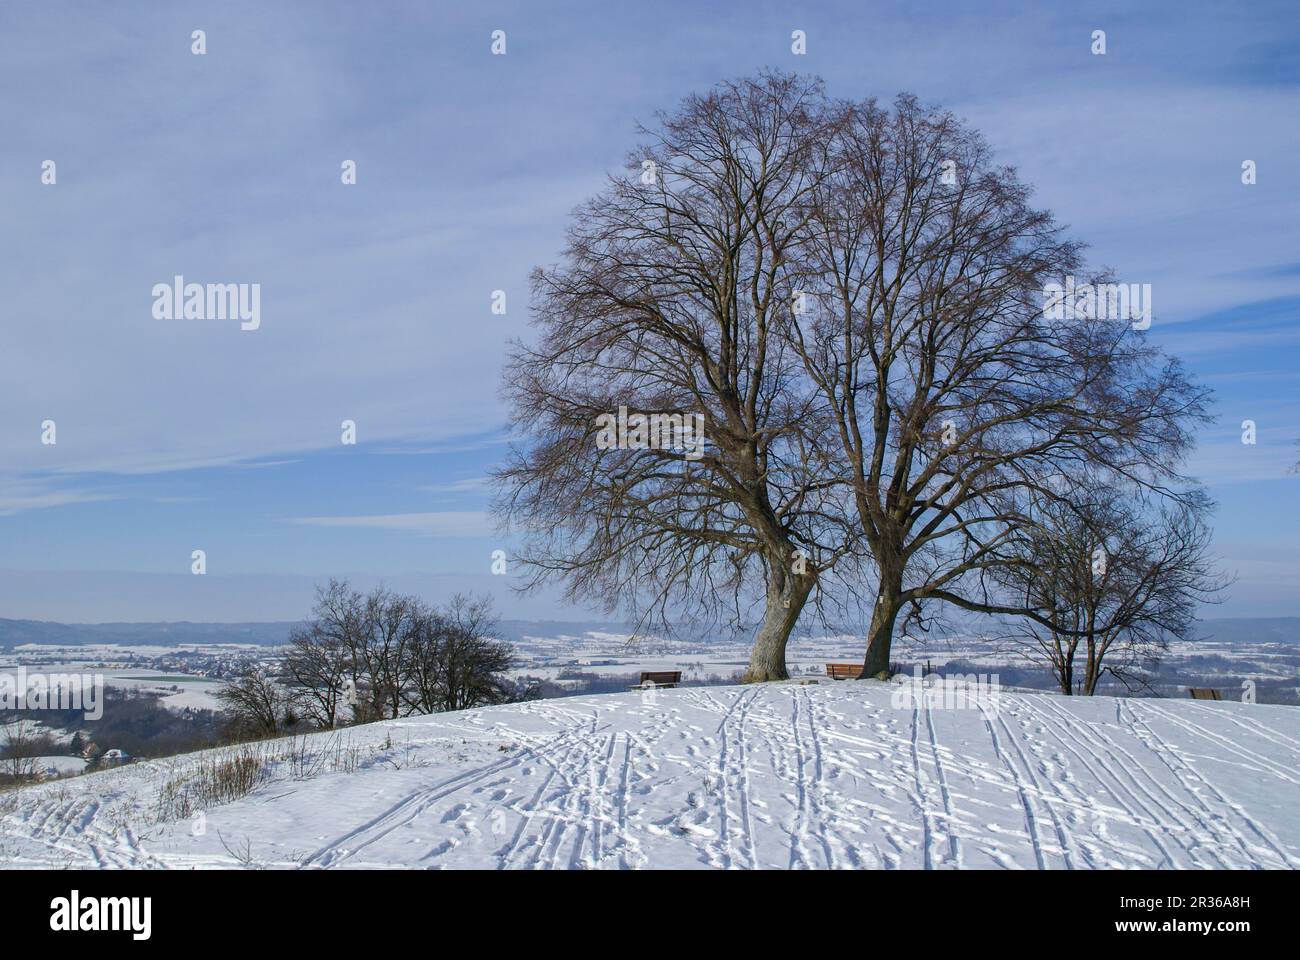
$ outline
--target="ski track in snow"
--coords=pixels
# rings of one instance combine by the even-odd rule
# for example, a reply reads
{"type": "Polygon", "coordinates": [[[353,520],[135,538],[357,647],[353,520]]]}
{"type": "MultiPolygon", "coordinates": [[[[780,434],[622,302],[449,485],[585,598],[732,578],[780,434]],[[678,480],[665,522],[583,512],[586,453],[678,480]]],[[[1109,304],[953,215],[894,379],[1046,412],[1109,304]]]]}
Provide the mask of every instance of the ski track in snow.
{"type": "Polygon", "coordinates": [[[1300,709],[1219,702],[1064,697],[1006,692],[956,710],[928,701],[898,705],[896,683],[850,682],[692,688],[544,701],[381,723],[314,738],[324,752],[328,738],[342,736],[364,756],[359,769],[296,779],[279,766],[248,797],[204,811],[206,829],[191,829],[191,820],[155,823],[159,788],[194,760],[174,758],[0,794],[0,866],[119,869],[262,866],[313,869],[382,867],[540,869],[705,868],[1296,868],[1300,862],[1300,709]]]}

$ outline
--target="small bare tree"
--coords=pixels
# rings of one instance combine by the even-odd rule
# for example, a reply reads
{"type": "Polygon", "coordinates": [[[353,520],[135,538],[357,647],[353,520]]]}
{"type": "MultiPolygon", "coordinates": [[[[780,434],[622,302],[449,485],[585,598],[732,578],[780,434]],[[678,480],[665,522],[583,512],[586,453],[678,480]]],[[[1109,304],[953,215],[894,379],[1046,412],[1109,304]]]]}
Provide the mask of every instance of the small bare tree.
{"type": "Polygon", "coordinates": [[[316,643],[337,644],[340,649],[339,656],[346,668],[345,685],[341,698],[349,710],[348,721],[363,722],[379,718],[381,712],[370,689],[366,657],[362,655],[367,642],[363,596],[345,580],[331,578],[325,586],[318,586],[310,624],[310,639],[316,643]]]}
{"type": "Polygon", "coordinates": [[[1023,529],[1016,542],[1016,561],[999,569],[999,576],[1021,604],[1037,613],[1036,619],[1021,619],[1009,634],[1030,659],[1048,664],[1062,694],[1093,695],[1107,674],[1130,690],[1145,686],[1171,640],[1190,639],[1198,604],[1216,601],[1228,580],[1216,571],[1208,555],[1210,536],[1205,520],[1212,504],[1200,491],[1193,491],[1176,502],[1151,504],[1136,491],[1107,490],[1103,485],[1080,485],[1064,497],[1045,500],[1039,506],[1036,525],[1023,529]]]}
{"type": "Polygon", "coordinates": [[[407,671],[409,662],[407,650],[420,609],[417,599],[396,594],[382,588],[376,588],[363,599],[360,641],[352,652],[364,666],[371,701],[381,717],[396,718],[402,715],[404,707],[404,693],[408,682],[407,671]]]}
{"type": "Polygon", "coordinates": [[[0,757],[0,769],[16,782],[20,782],[33,779],[37,771],[37,757],[41,756],[43,748],[48,749],[49,736],[38,736],[36,726],[32,721],[20,716],[17,720],[0,728],[3,734],[0,757]]]}
{"type": "Polygon", "coordinates": [[[318,589],[309,636],[314,657],[327,659],[325,663],[316,665],[331,674],[338,666],[346,670],[344,689],[334,693],[324,686],[319,692],[327,698],[334,698],[336,709],[345,695],[351,707],[353,721],[364,722],[402,716],[407,678],[405,674],[407,662],[406,651],[419,610],[418,600],[396,594],[380,586],[363,595],[344,580],[331,579],[326,586],[318,589]]]}
{"type": "Polygon", "coordinates": [[[343,638],[332,633],[321,620],[316,620],[303,627],[297,628],[290,634],[289,645],[282,662],[282,677],[294,706],[301,716],[326,729],[333,729],[340,721],[350,687],[349,680],[352,674],[352,662],[349,646],[343,638]]]}
{"type": "Polygon", "coordinates": [[[442,711],[444,702],[443,689],[445,680],[444,651],[449,625],[443,612],[423,606],[415,617],[406,653],[408,660],[406,672],[408,683],[405,693],[406,700],[411,713],[426,714],[442,711]]]}
{"type": "Polygon", "coordinates": [[[409,686],[407,699],[415,713],[429,713],[463,709],[512,699],[514,689],[505,676],[515,659],[510,646],[491,637],[497,628],[491,600],[457,594],[441,609],[422,609],[407,650],[409,686]]]}
{"type": "MultiPolygon", "coordinates": [[[[445,607],[430,607],[416,597],[395,594],[381,588],[363,595],[341,581],[333,580],[319,590],[311,621],[294,631],[280,671],[292,705],[317,726],[331,727],[343,721],[345,707],[352,706],[352,721],[361,722],[470,707],[509,700],[515,692],[505,675],[513,660],[512,647],[490,637],[497,627],[490,599],[455,595],[445,607]]],[[[236,685],[229,695],[266,707],[264,692],[251,678],[236,685]]]]}
{"type": "Polygon", "coordinates": [[[476,598],[457,593],[440,616],[444,631],[441,646],[441,680],[439,684],[442,710],[458,710],[503,701],[509,698],[513,688],[505,682],[504,675],[515,660],[510,646],[491,637],[497,626],[490,597],[476,598]]]}
{"type": "Polygon", "coordinates": [[[257,663],[247,663],[214,694],[234,729],[240,736],[273,736],[282,730],[288,715],[289,699],[286,690],[269,670],[257,663]]]}

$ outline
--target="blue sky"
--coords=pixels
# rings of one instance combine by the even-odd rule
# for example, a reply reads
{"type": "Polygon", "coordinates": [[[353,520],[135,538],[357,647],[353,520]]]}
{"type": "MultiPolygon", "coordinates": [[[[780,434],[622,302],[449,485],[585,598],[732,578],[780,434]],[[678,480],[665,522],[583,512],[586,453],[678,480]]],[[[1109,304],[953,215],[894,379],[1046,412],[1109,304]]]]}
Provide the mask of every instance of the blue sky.
{"type": "Polygon", "coordinates": [[[635,145],[633,126],[688,93],[767,66],[820,74],[834,95],[891,97],[902,89],[949,106],[978,128],[1090,250],[1091,261],[1153,288],[1153,335],[1216,392],[1217,424],[1203,433],[1191,467],[1219,500],[1215,549],[1240,579],[1216,616],[1300,615],[1300,476],[1288,473],[1300,434],[1300,27],[1294,3],[1014,4],[495,4],[187,3],[46,4],[0,4],[0,226],[6,238],[0,272],[0,616],[82,621],[292,619],[304,614],[314,580],[340,573],[437,596],[452,588],[491,590],[506,615],[582,619],[549,595],[520,600],[489,569],[491,550],[510,546],[493,533],[482,478],[505,450],[504,415],[497,393],[504,342],[527,333],[527,271],[557,258],[567,215],[635,145]],[[194,281],[261,283],[262,329],[246,333],[230,321],[155,321],[150,289],[179,273],[194,281]],[[189,575],[191,550],[207,551],[207,577],[189,575]],[[358,445],[339,445],[341,420],[357,421],[358,445]],[[1243,159],[1257,162],[1258,183],[1244,187],[1239,172],[1243,159]],[[1241,420],[1257,421],[1258,444],[1240,444],[1241,420]],[[58,445],[39,443],[43,420],[57,421],[58,445]],[[490,33],[506,30],[507,55],[491,56],[490,33]],[[357,185],[340,184],[340,163],[357,161],[357,185]],[[794,29],[807,32],[807,55],[790,53],[794,29]],[[507,291],[506,316],[489,311],[495,289],[507,291]],[[194,29],[206,31],[207,55],[190,53],[194,29]],[[57,184],[40,183],[44,160],[57,162],[57,184]],[[1089,51],[1096,30],[1106,30],[1106,55],[1089,51]]]}

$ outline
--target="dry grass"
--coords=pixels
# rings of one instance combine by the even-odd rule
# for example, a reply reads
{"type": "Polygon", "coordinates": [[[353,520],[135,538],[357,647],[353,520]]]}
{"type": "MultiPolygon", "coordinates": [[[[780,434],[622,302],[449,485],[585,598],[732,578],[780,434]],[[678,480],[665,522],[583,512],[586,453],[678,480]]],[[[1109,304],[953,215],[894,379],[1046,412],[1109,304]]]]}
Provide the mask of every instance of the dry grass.
{"type": "Polygon", "coordinates": [[[158,823],[192,817],[195,813],[245,797],[262,783],[286,777],[296,780],[307,780],[329,772],[355,773],[371,757],[384,751],[392,742],[356,745],[344,731],[325,735],[319,734],[248,743],[198,757],[192,762],[177,765],[174,774],[165,780],[159,790],[153,820],[158,823]]]}
{"type": "Polygon", "coordinates": [[[267,759],[263,749],[256,747],[241,747],[222,755],[216,755],[200,758],[196,765],[164,782],[158,794],[156,817],[159,821],[173,820],[189,817],[196,811],[206,809],[236,800],[248,794],[266,778],[267,759]]]}

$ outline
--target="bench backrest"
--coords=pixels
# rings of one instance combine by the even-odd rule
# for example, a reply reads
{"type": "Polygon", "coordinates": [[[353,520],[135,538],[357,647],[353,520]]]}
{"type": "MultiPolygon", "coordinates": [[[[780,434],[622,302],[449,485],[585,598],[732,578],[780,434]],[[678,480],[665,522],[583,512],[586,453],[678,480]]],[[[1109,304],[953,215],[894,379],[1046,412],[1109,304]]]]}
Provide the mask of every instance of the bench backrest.
{"type": "Polygon", "coordinates": [[[640,672],[640,683],[652,682],[656,684],[679,683],[681,678],[681,671],[665,671],[661,672],[647,671],[640,672]]]}
{"type": "Polygon", "coordinates": [[[859,679],[863,669],[863,665],[854,663],[826,663],[826,672],[828,676],[834,679],[859,679]]]}
{"type": "Polygon", "coordinates": [[[1192,699],[1211,700],[1218,701],[1222,699],[1220,690],[1211,688],[1189,688],[1189,693],[1192,699]]]}

